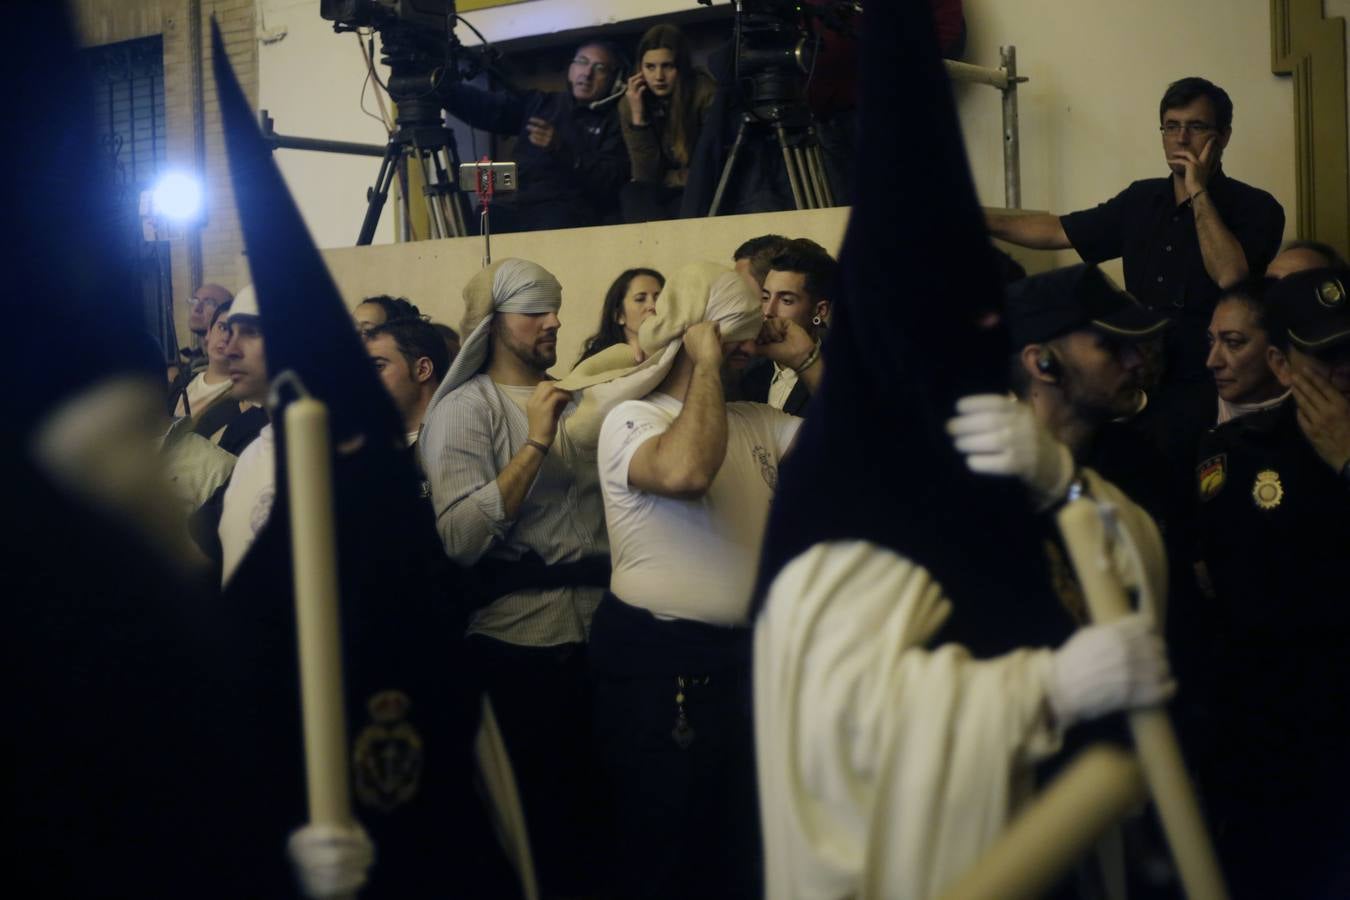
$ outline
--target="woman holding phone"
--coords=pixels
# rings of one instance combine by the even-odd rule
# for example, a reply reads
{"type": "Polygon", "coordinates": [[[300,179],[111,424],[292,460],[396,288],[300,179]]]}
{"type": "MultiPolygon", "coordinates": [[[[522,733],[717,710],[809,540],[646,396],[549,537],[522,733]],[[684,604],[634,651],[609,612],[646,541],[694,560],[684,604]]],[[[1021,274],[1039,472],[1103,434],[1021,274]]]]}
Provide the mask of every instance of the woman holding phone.
{"type": "Polygon", "coordinates": [[[678,27],[661,23],[646,31],[637,48],[638,71],[628,80],[625,96],[618,102],[621,125],[631,164],[631,180],[621,192],[621,203],[626,223],[674,218],[677,213],[689,172],[688,167],[716,87],[714,79],[706,72],[693,67],[686,40],[678,27]]]}

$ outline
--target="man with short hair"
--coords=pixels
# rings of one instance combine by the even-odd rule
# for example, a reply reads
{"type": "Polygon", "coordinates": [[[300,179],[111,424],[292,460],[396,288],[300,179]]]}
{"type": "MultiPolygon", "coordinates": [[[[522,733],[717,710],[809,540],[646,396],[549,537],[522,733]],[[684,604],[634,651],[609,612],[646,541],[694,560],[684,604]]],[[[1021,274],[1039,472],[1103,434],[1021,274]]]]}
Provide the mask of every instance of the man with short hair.
{"type": "Polygon", "coordinates": [[[1123,258],[1125,287],[1146,306],[1177,318],[1178,326],[1168,338],[1167,380],[1203,381],[1207,324],[1220,291],[1252,275],[1261,275],[1277,252],[1284,225],[1284,210],[1270,194],[1226,176],[1220,161],[1232,135],[1233,102],[1223,89],[1202,78],[1189,77],[1170,84],[1160,103],[1160,128],[1169,177],[1136,181],[1112,199],[1094,208],[1060,216],[1051,214],[987,215],[987,224],[993,236],[1019,245],[1041,249],[1075,249],[1085,262],[1096,263],[1118,257],[1123,258]]]}
{"type": "Polygon", "coordinates": [[[502,259],[476,273],[465,288],[464,344],[427,410],[418,447],[431,490],[439,533],[449,558],[473,570],[480,594],[469,620],[465,648],[496,713],[521,790],[531,842],[544,892],[553,895],[586,895],[594,876],[589,829],[589,698],[586,645],[591,619],[609,577],[609,550],[594,459],[571,439],[565,424],[576,408],[569,393],[557,388],[548,371],[555,363],[562,285],[543,267],[521,259],[502,259]]]}
{"type": "Polygon", "coordinates": [[[1253,896],[1341,896],[1350,876],[1343,843],[1350,829],[1349,785],[1343,763],[1350,751],[1343,715],[1350,706],[1350,672],[1343,642],[1350,625],[1346,602],[1350,512],[1350,268],[1319,268],[1289,275],[1269,285],[1266,298],[1273,320],[1267,357],[1278,380],[1292,390],[1293,402],[1238,418],[1209,431],[1202,440],[1193,485],[1199,500],[1199,546],[1216,598],[1207,608],[1210,656],[1209,731],[1217,749],[1209,799],[1231,885],[1241,884],[1253,896]]]}
{"type": "Polygon", "coordinates": [[[817,385],[824,371],[817,345],[789,320],[763,321],[755,295],[743,276],[707,262],[685,267],[666,284],[656,314],[643,325],[644,337],[664,339],[650,354],[669,368],[663,380],[642,399],[618,403],[604,420],[597,454],[614,565],[611,588],[596,613],[591,641],[596,688],[596,727],[618,817],[617,897],[758,896],[748,614],[757,557],[779,468],[801,420],[761,404],[724,402],[722,359],[737,344],[799,370],[804,380],[817,385]]]}
{"type": "MultiPolygon", "coordinates": [[[[179,360],[177,364],[177,374],[171,378],[170,397],[170,410],[174,408],[184,396],[188,384],[208,366],[209,361],[205,346],[205,342],[215,313],[220,306],[233,300],[231,293],[219,284],[205,283],[196,289],[188,300],[188,328],[193,337],[190,345],[179,349],[179,360]]],[[[196,414],[197,410],[190,410],[190,414],[196,414]]]]}
{"type": "Polygon", "coordinates": [[[515,156],[519,172],[519,192],[498,197],[491,206],[494,231],[526,231],[617,223],[619,191],[628,180],[630,165],[613,107],[596,105],[610,95],[622,62],[619,52],[609,42],[593,41],[579,45],[567,71],[567,92],[526,91],[515,93],[493,93],[456,81],[440,93],[448,113],[474,127],[499,135],[516,135],[515,156]]]}
{"type": "MultiPolygon", "coordinates": [[[[793,322],[818,343],[823,339],[833,299],[840,290],[838,263],[818,244],[805,238],[788,242],[770,262],[770,267],[762,283],[761,308],[766,320],[786,319],[793,322]]],[[[802,415],[810,397],[810,390],[794,370],[767,359],[748,368],[741,380],[743,399],[764,403],[793,415],[802,415]]]]}
{"type": "Polygon", "coordinates": [[[450,356],[444,340],[434,326],[419,319],[401,319],[374,326],[364,333],[365,344],[378,376],[393,400],[403,420],[409,446],[416,442],[430,401],[449,367],[450,356]]]}
{"type": "Polygon", "coordinates": [[[231,306],[227,323],[231,332],[226,351],[233,400],[253,406],[228,427],[219,445],[239,457],[222,497],[217,528],[220,544],[221,574],[222,585],[228,582],[270,514],[275,496],[275,437],[265,406],[270,383],[260,316],[255,293],[250,285],[241,291],[231,306]],[[251,430],[256,438],[244,441],[251,430]]]}
{"type": "Polygon", "coordinates": [[[772,260],[786,249],[790,241],[784,236],[776,234],[766,234],[747,240],[736,249],[733,254],[734,267],[737,272],[752,278],[758,287],[762,288],[772,260]]]}
{"type": "Polygon", "coordinates": [[[1147,401],[1142,388],[1143,342],[1161,337],[1170,320],[1158,311],[1146,309],[1095,266],[1081,264],[1030,277],[1009,287],[1005,315],[1013,347],[1011,384],[1015,393],[1053,437],[1068,448],[1077,464],[1088,465],[1119,487],[1159,521],[1166,521],[1167,495],[1162,458],[1152,445],[1119,422],[1138,413],[1147,401]]]}
{"type": "Polygon", "coordinates": [[[1294,273],[1317,268],[1338,268],[1346,265],[1332,246],[1316,241],[1296,240],[1286,243],[1267,268],[1266,277],[1274,279],[1280,279],[1294,273]]]}

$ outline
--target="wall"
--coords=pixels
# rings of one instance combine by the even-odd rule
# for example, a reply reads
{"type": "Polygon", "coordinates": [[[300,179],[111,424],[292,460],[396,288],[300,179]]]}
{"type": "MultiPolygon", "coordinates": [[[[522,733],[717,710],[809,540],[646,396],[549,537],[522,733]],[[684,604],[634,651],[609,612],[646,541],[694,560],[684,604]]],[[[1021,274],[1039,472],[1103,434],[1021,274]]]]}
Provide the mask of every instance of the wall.
{"type": "MultiPolygon", "coordinates": [[[[583,341],[597,330],[604,293],[620,271],[633,266],[650,266],[670,276],[684,263],[706,259],[731,264],[731,254],[744,240],[773,230],[813,239],[835,253],[840,248],[847,220],[847,209],[827,209],[567,230],[526,235],[501,235],[492,237],[493,259],[522,256],[544,265],[558,277],[564,288],[556,372],[567,372],[579,355],[583,341]]],[[[349,307],[354,307],[362,297],[380,292],[406,296],[427,314],[458,329],[463,312],[461,287],[482,266],[483,242],[477,237],[327,250],[324,255],[349,307]]]]}
{"type": "MultiPolygon", "coordinates": [[[[1271,73],[1268,0],[1192,0],[1181,5],[1167,0],[1078,0],[965,0],[969,32],[967,60],[980,65],[997,66],[999,45],[1016,45],[1019,72],[1031,79],[1020,87],[1022,206],[1065,213],[1106,200],[1135,179],[1165,175],[1156,108],[1167,82],[1199,74],[1226,88],[1235,103],[1233,135],[1223,160],[1227,173],[1271,192],[1284,206],[1288,223],[1295,221],[1294,123],[1292,82],[1271,73]]],[[[984,86],[964,85],[957,87],[961,119],[979,195],[988,206],[1003,206],[1000,94],[984,86]]],[[[1076,253],[1060,252],[1061,262],[1076,261],[1076,253]]]]}
{"type": "Polygon", "coordinates": [[[176,327],[180,342],[188,342],[187,307],[182,301],[192,293],[195,269],[203,281],[217,281],[233,289],[242,240],[230,185],[211,65],[209,17],[213,12],[219,20],[226,49],[246,96],[256,103],[258,83],[253,0],[210,0],[206,4],[189,0],[73,0],[70,4],[78,38],[83,47],[112,43],[159,33],[163,35],[165,104],[169,168],[198,173],[203,182],[208,220],[195,237],[171,241],[172,276],[176,327]],[[199,48],[203,78],[201,106],[196,103],[191,25],[193,9],[201,10],[201,44],[199,48]]]}
{"type": "MultiPolygon", "coordinates": [[[[388,138],[382,123],[361,113],[361,97],[366,71],[357,36],[334,34],[331,23],[319,17],[319,0],[258,0],[259,109],[266,109],[275,120],[276,132],[286,135],[384,145],[388,138]]],[[[380,164],[379,158],[294,150],[276,150],[275,158],[319,247],[351,246],[355,243],[367,206],[366,191],[375,181],[380,164]]],[[[392,191],[375,238],[377,244],[394,240],[394,204],[392,191]]],[[[378,116],[373,84],[365,93],[365,106],[378,116]]],[[[387,78],[388,68],[379,65],[380,78],[387,78]]]]}

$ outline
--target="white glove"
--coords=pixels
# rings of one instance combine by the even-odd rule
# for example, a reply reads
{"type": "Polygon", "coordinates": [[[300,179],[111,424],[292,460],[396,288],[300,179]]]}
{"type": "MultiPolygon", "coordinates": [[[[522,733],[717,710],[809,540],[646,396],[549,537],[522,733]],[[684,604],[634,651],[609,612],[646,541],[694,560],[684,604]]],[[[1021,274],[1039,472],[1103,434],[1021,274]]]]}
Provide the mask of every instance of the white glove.
{"type": "Polygon", "coordinates": [[[966,456],[967,466],[975,473],[1018,477],[1029,489],[1039,509],[1047,508],[1064,497],[1073,478],[1075,467],[1068,448],[1056,440],[1039,422],[1030,406],[1010,397],[996,394],[979,394],[960,398],[957,403],[957,415],[946,423],[958,451],[966,456]]]}
{"type": "Polygon", "coordinates": [[[1121,710],[1157,705],[1174,694],[1176,689],[1166,657],[1163,641],[1153,630],[1150,622],[1141,615],[1133,614],[1111,622],[1082,628],[1053,654],[1050,678],[1047,687],[1047,699],[1057,722],[1065,729],[1076,723],[1121,710]]]}
{"type": "Polygon", "coordinates": [[[348,826],[310,824],[292,832],[288,840],[288,854],[295,869],[305,895],[310,898],[331,898],[352,896],[366,883],[368,870],[374,862],[374,846],[359,823],[348,826]]]}

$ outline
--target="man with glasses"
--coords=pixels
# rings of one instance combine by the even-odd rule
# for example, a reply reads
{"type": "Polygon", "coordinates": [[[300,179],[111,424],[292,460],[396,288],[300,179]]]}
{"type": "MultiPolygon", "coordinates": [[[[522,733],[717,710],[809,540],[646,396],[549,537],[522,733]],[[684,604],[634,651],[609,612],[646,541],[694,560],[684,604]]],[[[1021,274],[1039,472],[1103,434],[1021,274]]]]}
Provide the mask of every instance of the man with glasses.
{"type": "Polygon", "coordinates": [[[1168,381],[1203,380],[1205,373],[1207,323],[1220,292],[1251,275],[1261,275],[1278,250],[1284,224],[1283,207],[1268,193],[1226,176],[1220,162],[1230,138],[1233,106],[1227,92],[1203,78],[1189,77],[1170,84],[1160,103],[1160,133],[1170,177],[1136,181],[1118,195],[1094,208],[1059,216],[1051,214],[989,215],[988,223],[992,236],[1020,245],[1040,249],[1075,249],[1084,261],[1095,263],[1121,256],[1126,288],[1147,306],[1172,315],[1175,325],[1167,341],[1168,381]]]}
{"type": "Polygon", "coordinates": [[[205,349],[205,339],[217,309],[232,300],[232,294],[220,284],[206,283],[197,288],[185,302],[188,309],[188,329],[195,338],[191,345],[179,349],[179,359],[175,370],[171,368],[170,383],[170,396],[171,408],[177,404],[188,384],[208,366],[208,359],[205,349]]]}
{"type": "Polygon", "coordinates": [[[580,45],[568,67],[568,92],[534,91],[495,93],[458,82],[444,90],[441,97],[449,114],[472,126],[498,135],[517,135],[514,153],[519,172],[519,191],[493,202],[493,228],[497,231],[527,231],[603,224],[618,221],[618,195],[629,174],[629,162],[614,108],[605,101],[616,81],[620,57],[616,49],[604,41],[580,45]]]}

